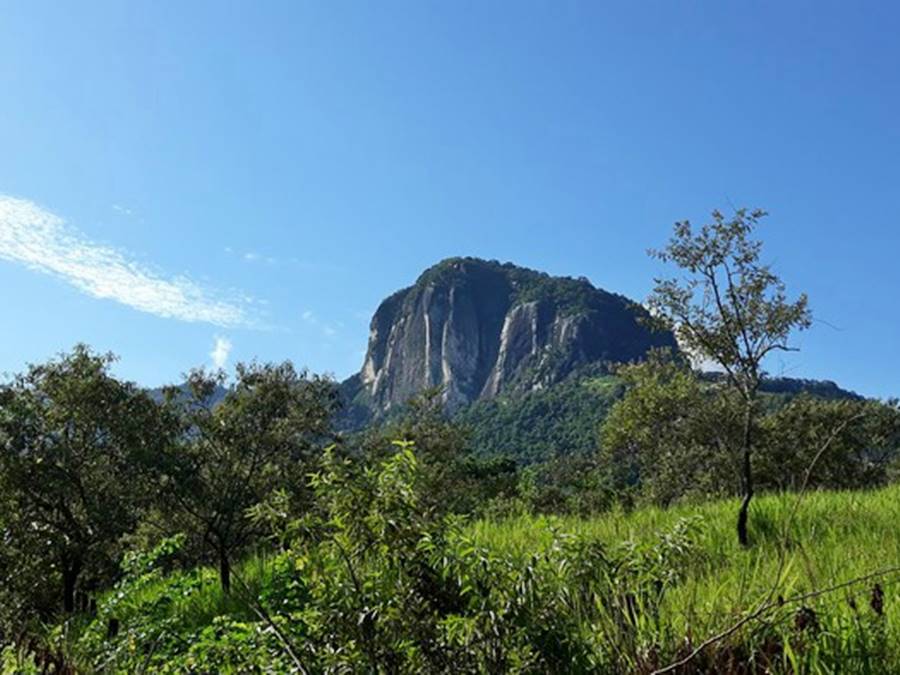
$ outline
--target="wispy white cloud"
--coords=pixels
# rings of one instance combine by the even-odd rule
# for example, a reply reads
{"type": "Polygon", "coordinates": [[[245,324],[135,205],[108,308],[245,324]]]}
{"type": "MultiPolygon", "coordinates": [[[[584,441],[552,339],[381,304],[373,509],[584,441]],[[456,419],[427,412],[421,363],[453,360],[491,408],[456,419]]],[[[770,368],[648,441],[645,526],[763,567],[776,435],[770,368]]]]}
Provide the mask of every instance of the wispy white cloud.
{"type": "MultiPolygon", "coordinates": [[[[246,251],[238,254],[241,260],[246,263],[264,263],[270,266],[274,266],[279,265],[279,259],[273,256],[267,256],[255,251],[246,251]]],[[[234,255],[236,252],[234,248],[230,246],[226,246],[223,250],[227,255],[234,255]]]]}
{"type": "Polygon", "coordinates": [[[307,261],[302,260],[296,257],[279,257],[262,253],[257,250],[250,250],[240,251],[231,246],[226,246],[222,249],[227,255],[235,257],[248,264],[264,264],[271,267],[279,267],[306,273],[325,274],[345,273],[347,269],[341,266],[328,263],[307,261]]]}
{"type": "Polygon", "coordinates": [[[259,263],[261,262],[273,266],[278,264],[278,259],[272,256],[265,256],[254,251],[250,251],[243,254],[243,260],[250,263],[259,263]]]}
{"type": "Polygon", "coordinates": [[[133,213],[132,209],[123,206],[118,204],[113,204],[111,208],[118,213],[127,216],[131,216],[133,213]]]}
{"type": "Polygon", "coordinates": [[[322,321],[310,310],[306,310],[301,315],[301,319],[307,324],[320,330],[324,336],[329,338],[337,335],[338,331],[333,325],[322,321]]]}
{"type": "Polygon", "coordinates": [[[227,363],[229,357],[233,346],[232,342],[228,338],[220,336],[216,336],[213,348],[209,355],[212,360],[213,366],[217,369],[224,368],[227,363]]]}
{"type": "Polygon", "coordinates": [[[59,217],[30,201],[0,195],[0,258],[19,263],[31,269],[59,277],[92,297],[113,300],[138,310],[162,317],[191,322],[203,322],[225,327],[254,326],[258,323],[249,311],[252,300],[246,297],[219,294],[203,287],[183,275],[166,276],[138,262],[122,250],[92,242],[59,217]]]}
{"type": "Polygon", "coordinates": [[[224,253],[237,259],[247,264],[264,264],[270,267],[275,267],[307,273],[327,274],[346,273],[345,267],[325,262],[304,261],[296,257],[279,257],[262,253],[257,250],[239,250],[230,245],[223,248],[224,253]]]}

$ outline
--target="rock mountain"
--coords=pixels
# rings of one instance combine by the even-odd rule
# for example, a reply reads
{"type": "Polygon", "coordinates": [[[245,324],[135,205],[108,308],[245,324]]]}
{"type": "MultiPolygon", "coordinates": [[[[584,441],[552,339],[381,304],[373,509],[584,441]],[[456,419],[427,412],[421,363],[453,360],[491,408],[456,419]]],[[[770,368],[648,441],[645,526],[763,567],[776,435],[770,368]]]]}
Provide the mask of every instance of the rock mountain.
{"type": "Polygon", "coordinates": [[[349,414],[360,421],[371,416],[379,417],[427,388],[439,386],[450,409],[505,393],[530,392],[552,385],[582,366],[631,361],[642,358],[651,347],[676,347],[674,338],[669,332],[653,332],[640,320],[648,315],[642,306],[624,297],[594,287],[588,280],[554,276],[510,264],[471,258],[451,258],[425,271],[413,285],[395,293],[382,302],[372,319],[368,347],[362,371],[342,384],[349,414]]]}

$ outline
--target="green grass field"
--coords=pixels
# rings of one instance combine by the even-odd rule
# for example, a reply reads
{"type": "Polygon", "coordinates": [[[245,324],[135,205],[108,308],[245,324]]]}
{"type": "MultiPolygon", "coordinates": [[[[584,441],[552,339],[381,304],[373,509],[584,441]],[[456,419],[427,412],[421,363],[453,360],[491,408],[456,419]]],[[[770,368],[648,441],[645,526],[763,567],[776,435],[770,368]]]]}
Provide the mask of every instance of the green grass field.
{"type": "MultiPolygon", "coordinates": [[[[842,584],[884,569],[893,571],[804,601],[785,605],[781,626],[773,626],[775,632],[796,630],[797,612],[802,606],[813,610],[820,625],[817,638],[823,653],[820,672],[900,672],[900,486],[865,492],[819,492],[758,497],[751,505],[752,547],[743,550],[736,541],[735,524],[738,502],[734,500],[668,509],[644,508],[627,514],[613,513],[592,519],[524,516],[501,521],[480,521],[473,526],[479,543],[521,558],[552,545],[555,532],[573,532],[594,535],[613,547],[656,540],[683,518],[696,522],[696,550],[679,583],[667,590],[659,623],[674,640],[691,635],[695,644],[730,627],[770,595],[786,599],[842,584]],[[874,639],[883,641],[881,662],[867,663],[864,653],[871,645],[856,643],[874,639]],[[875,582],[884,591],[883,617],[874,622],[876,612],[870,607],[875,582]]],[[[810,656],[806,668],[815,671],[817,657],[810,656]]]]}
{"type": "MultiPolygon", "coordinates": [[[[523,516],[471,523],[466,530],[475,544],[524,566],[572,533],[602,542],[612,554],[630,547],[651,546],[687,522],[691,547],[667,587],[657,614],[637,622],[636,643],[658,645],[660,665],[686,654],[702,641],[734,625],[767,598],[775,602],[780,595],[786,603],[763,614],[708,651],[727,651],[733,664],[764,653],[781,664],[774,672],[835,673],[900,673],[900,593],[900,568],[797,603],[796,596],[830,588],[879,571],[900,567],[900,486],[869,492],[809,493],[798,503],[798,495],[764,496],[753,501],[751,527],[753,546],[743,550],[737,543],[733,526],[738,502],[728,501],[669,509],[643,508],[630,513],[614,512],[591,519],[523,516]],[[879,607],[871,606],[876,582],[884,593],[879,607]],[[787,522],[793,523],[786,537],[787,522]]],[[[138,643],[165,628],[167,638],[153,649],[175,651],[223,621],[248,626],[259,620],[246,600],[247,594],[264,598],[279,575],[272,558],[250,558],[236,569],[242,591],[224,595],[212,570],[181,571],[164,577],[152,575],[123,593],[113,612],[132,636],[118,649],[147,649],[138,643]]],[[[71,661],[89,670],[98,666],[97,654],[110,658],[104,647],[103,623],[70,624],[61,638],[71,661]]],[[[765,669],[725,670],[721,658],[708,670],[677,672],[773,672],[765,669]]],[[[603,629],[586,621],[581,629],[588,633],[603,629]]],[[[241,672],[240,664],[232,664],[231,672],[241,672]]]]}

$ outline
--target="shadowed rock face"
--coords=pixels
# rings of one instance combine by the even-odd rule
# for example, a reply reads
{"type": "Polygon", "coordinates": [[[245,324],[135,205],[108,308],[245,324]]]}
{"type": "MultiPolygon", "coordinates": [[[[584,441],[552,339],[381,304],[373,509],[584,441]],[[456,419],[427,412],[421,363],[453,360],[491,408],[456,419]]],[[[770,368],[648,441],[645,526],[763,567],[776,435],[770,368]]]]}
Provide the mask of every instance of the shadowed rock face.
{"type": "Polygon", "coordinates": [[[647,311],[625,298],[595,288],[585,279],[557,278],[511,265],[470,258],[449,259],[426,271],[413,286],[396,293],[384,301],[373,316],[367,354],[361,373],[353,378],[353,386],[362,391],[373,413],[382,413],[430,387],[441,386],[448,406],[452,408],[510,391],[531,391],[557,382],[581,365],[598,362],[624,362],[642,358],[651,346],[675,346],[671,333],[653,333],[638,321],[647,311]]]}

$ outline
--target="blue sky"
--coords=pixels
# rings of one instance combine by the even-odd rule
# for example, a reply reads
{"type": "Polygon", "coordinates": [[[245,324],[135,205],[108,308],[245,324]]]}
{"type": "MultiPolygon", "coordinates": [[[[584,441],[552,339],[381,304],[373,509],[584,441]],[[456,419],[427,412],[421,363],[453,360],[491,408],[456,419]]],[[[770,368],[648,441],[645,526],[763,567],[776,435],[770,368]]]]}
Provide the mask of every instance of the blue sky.
{"type": "Polygon", "coordinates": [[[799,2],[383,2],[22,2],[0,2],[0,371],[13,372],[82,341],[120,355],[119,373],[149,386],[172,381],[192,365],[283,357],[342,378],[360,367],[370,316],[380,300],[441,258],[465,254],[507,260],[559,274],[588,277],[599,286],[643,300],[659,270],[644,251],[664,243],[675,219],[702,220],[713,207],[762,206],[772,213],[761,232],[769,259],[794,291],[806,290],[819,323],[796,340],[802,352],[770,366],[798,377],[828,377],[868,395],[900,395],[900,318],[896,316],[900,235],[892,202],[900,182],[900,10],[895,3],[799,2]]]}

